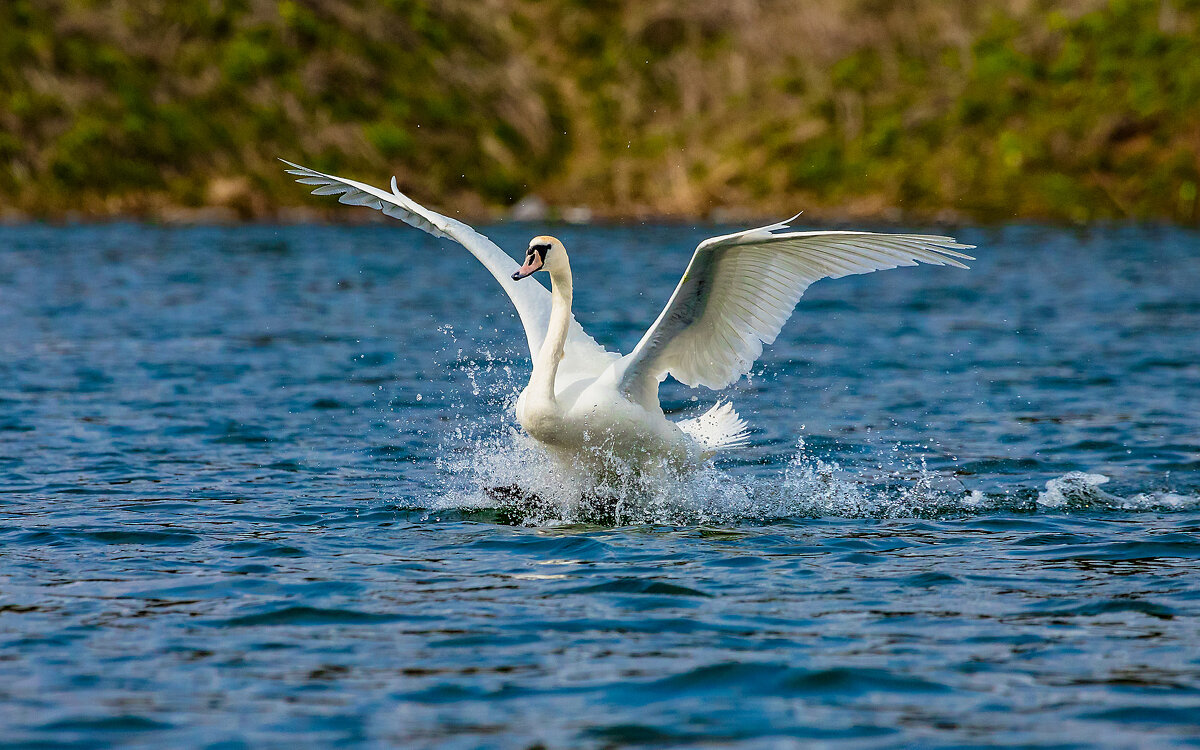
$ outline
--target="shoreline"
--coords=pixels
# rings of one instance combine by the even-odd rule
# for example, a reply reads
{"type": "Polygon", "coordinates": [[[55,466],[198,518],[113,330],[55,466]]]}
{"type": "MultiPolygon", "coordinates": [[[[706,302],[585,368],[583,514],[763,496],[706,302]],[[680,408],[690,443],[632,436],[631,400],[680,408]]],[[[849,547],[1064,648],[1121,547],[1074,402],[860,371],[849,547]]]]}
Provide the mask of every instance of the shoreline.
{"type": "MultiPolygon", "coordinates": [[[[0,213],[0,227],[46,226],[59,227],[135,224],[179,228],[195,227],[332,226],[354,227],[401,224],[400,220],[375,212],[310,209],[295,207],[249,216],[239,216],[235,211],[216,208],[176,210],[160,213],[129,213],[99,214],[80,212],[40,215],[10,210],[0,213]]],[[[1162,217],[1108,218],[1077,222],[1047,217],[980,218],[951,211],[935,216],[894,212],[886,214],[865,214],[856,212],[807,210],[795,222],[796,226],[846,227],[859,226],[884,228],[909,226],[998,228],[1004,226],[1037,226],[1082,229],[1119,226],[1165,227],[1186,230],[1200,230],[1200,223],[1185,223],[1162,217]]],[[[666,213],[639,213],[599,212],[582,220],[553,215],[542,218],[514,218],[507,212],[454,214],[450,217],[476,227],[492,227],[502,225],[572,227],[629,227],[641,225],[731,227],[764,225],[781,220],[779,215],[765,212],[714,212],[704,215],[688,216],[666,213]]]]}

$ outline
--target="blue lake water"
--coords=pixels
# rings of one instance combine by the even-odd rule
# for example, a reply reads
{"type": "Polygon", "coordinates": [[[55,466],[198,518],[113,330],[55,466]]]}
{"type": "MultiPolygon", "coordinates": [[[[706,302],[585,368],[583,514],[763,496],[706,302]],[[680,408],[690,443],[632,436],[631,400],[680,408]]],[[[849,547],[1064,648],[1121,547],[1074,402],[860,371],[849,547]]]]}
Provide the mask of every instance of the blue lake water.
{"type": "MultiPolygon", "coordinates": [[[[753,446],[604,520],[571,506],[494,509],[485,490],[537,471],[538,461],[516,433],[510,407],[530,368],[520,327],[492,279],[461,249],[395,223],[368,227],[0,227],[0,748],[22,747],[740,747],[1200,747],[1200,233],[1160,227],[958,229],[957,237],[980,246],[971,272],[925,266],[817,283],[777,342],[730,396],[753,429],[753,446]]],[[[573,255],[577,317],[600,341],[627,352],[660,309],[706,227],[557,228],[573,255]]],[[[684,417],[713,403],[715,394],[665,384],[663,405],[684,417]]],[[[542,228],[505,224],[487,232],[514,253],[542,228]]]]}

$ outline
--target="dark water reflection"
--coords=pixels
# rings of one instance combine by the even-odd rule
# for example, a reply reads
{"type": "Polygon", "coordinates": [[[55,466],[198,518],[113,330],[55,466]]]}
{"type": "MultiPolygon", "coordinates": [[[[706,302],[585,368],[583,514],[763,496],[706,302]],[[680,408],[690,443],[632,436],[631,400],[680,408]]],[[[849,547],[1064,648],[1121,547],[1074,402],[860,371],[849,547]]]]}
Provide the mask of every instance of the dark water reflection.
{"type": "MultiPolygon", "coordinates": [[[[1200,721],[1200,235],[1166,228],[1117,227],[1081,232],[1022,227],[961,232],[981,247],[975,270],[908,269],[818,284],[734,402],[755,428],[754,447],[717,467],[704,496],[616,529],[569,522],[530,528],[499,523],[504,514],[466,502],[505,440],[504,406],[528,371],[519,330],[499,292],[468,256],[402,228],[169,229],[115,226],[0,228],[0,747],[359,747],[898,746],[1197,747],[1200,721]]],[[[627,350],[659,308],[703,229],[562,229],[576,270],[579,317],[601,340],[627,350]]],[[[508,248],[524,244],[530,229],[505,226],[491,233],[508,248]]],[[[665,388],[665,405],[692,410],[691,391],[665,388]]]]}

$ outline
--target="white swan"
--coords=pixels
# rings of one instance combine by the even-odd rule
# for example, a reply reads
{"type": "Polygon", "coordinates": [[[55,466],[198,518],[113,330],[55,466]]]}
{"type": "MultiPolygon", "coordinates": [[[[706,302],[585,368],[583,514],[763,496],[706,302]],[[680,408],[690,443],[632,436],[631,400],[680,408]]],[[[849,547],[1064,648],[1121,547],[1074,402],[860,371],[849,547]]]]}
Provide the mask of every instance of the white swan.
{"type": "Polygon", "coordinates": [[[372,207],[431,234],[458,242],[480,260],[506,291],[520,315],[533,361],[532,377],[517,401],[516,416],[524,430],[563,460],[598,471],[633,469],[636,473],[666,465],[679,470],[696,467],[720,450],[746,444],[747,426],[727,403],[719,403],[700,417],[675,423],[665,417],[658,400],[658,384],[669,374],[687,385],[722,389],[747,374],[765,344],[773,342],[808,286],[817,280],[923,263],[967,268],[957,259],[974,260],[958,250],[973,248],[949,237],[845,231],[784,232],[791,220],[701,241],[666,307],[628,356],[607,351],[582,330],[572,314],[572,277],[567,252],[558,239],[544,235],[532,239],[520,267],[496,245],[464,223],[429,210],[399,192],[393,176],[390,192],[359,182],[322,173],[285,161],[300,183],[317,186],[314,195],[340,195],[340,203],[372,207]],[[550,273],[551,291],[523,279],[540,270],[550,273]]]}

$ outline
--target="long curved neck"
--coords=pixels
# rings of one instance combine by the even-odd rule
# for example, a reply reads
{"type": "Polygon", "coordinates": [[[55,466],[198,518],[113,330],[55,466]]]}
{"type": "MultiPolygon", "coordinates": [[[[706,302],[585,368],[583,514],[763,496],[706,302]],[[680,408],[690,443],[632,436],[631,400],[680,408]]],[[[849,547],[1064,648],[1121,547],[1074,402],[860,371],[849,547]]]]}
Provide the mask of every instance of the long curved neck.
{"type": "Polygon", "coordinates": [[[547,333],[546,337],[535,359],[532,373],[528,387],[532,395],[551,402],[555,401],[555,381],[559,365],[563,357],[565,343],[570,326],[573,289],[571,269],[566,258],[562,257],[559,265],[550,273],[552,304],[547,333]]]}

